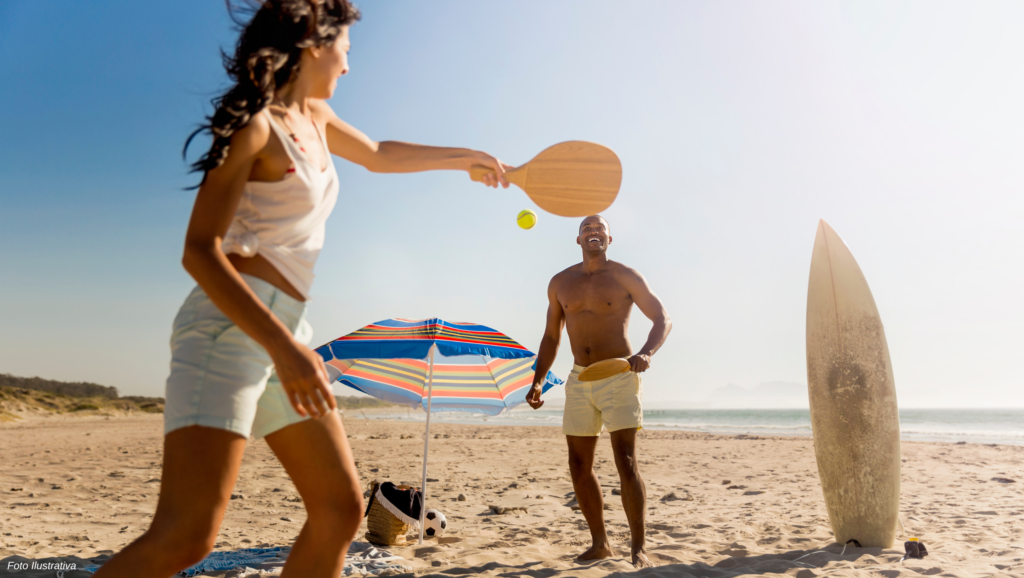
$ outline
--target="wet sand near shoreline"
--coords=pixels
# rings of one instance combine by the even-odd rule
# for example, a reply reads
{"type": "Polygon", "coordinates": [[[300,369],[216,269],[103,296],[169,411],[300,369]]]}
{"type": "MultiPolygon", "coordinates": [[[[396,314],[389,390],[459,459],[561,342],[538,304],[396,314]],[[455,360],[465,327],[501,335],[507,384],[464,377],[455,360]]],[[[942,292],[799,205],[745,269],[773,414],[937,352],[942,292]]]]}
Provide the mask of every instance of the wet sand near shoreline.
{"type": "MultiPolygon", "coordinates": [[[[615,575],[724,577],[753,575],[807,578],[818,576],[1024,576],[1024,447],[903,442],[902,515],[907,537],[918,536],[928,547],[929,557],[900,564],[902,543],[891,550],[848,548],[834,545],[819,487],[811,439],[794,437],[721,436],[663,431],[641,431],[639,460],[648,492],[647,529],[649,557],[660,566],[636,572],[628,562],[628,530],[617,489],[618,483],[606,433],[599,444],[596,468],[605,493],[608,532],[621,557],[579,564],[573,558],[590,544],[587,528],[574,503],[563,438],[558,427],[432,424],[427,505],[445,512],[450,526],[443,540],[389,548],[407,559],[416,576],[481,576],[590,577],[615,575]]],[[[122,417],[49,416],[0,424],[0,559],[78,556],[80,560],[103,559],[145,531],[156,505],[160,477],[162,415],[138,415],[122,417]]],[[[264,442],[251,442],[216,547],[220,549],[291,545],[305,517],[301,498],[264,442]]],[[[350,412],[345,421],[364,486],[375,479],[420,484],[422,424],[363,418],[350,412]]]]}

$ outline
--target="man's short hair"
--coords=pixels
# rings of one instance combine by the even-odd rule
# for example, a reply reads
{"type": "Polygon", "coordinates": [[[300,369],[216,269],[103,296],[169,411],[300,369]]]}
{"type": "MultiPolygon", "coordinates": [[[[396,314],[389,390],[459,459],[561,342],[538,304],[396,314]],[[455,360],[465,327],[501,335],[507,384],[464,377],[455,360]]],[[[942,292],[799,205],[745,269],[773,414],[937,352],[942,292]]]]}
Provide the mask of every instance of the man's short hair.
{"type": "Polygon", "coordinates": [[[607,229],[610,231],[610,223],[603,216],[599,215],[591,215],[584,218],[581,222],[578,228],[578,233],[579,233],[583,225],[587,220],[595,217],[603,221],[607,229]]]}

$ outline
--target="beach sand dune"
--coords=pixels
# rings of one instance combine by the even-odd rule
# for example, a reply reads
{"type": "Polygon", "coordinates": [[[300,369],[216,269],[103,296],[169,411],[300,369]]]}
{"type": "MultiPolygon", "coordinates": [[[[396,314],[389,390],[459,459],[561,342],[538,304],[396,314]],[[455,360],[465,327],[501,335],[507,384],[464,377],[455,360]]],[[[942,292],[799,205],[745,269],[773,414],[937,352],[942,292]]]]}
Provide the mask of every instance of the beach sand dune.
{"type": "MultiPolygon", "coordinates": [[[[582,564],[573,560],[589,543],[589,533],[575,502],[567,470],[565,443],[559,428],[433,424],[427,505],[445,512],[450,528],[442,540],[390,548],[407,559],[417,576],[530,576],[538,578],[617,576],[729,577],[736,576],[961,576],[1024,576],[1024,447],[904,442],[901,516],[906,530],[899,540],[915,535],[928,545],[929,557],[900,564],[902,543],[889,550],[834,545],[818,481],[811,439],[642,431],[640,462],[648,493],[648,550],[657,567],[636,572],[628,562],[628,530],[617,490],[617,476],[605,433],[599,448],[596,468],[605,494],[608,531],[622,557],[582,564]]],[[[160,415],[110,418],[51,416],[0,425],[0,560],[77,556],[81,561],[105,558],[145,531],[155,508],[160,478],[162,420],[160,415]]],[[[302,500],[264,442],[251,443],[216,546],[221,549],[290,545],[304,520],[302,500]]],[[[348,418],[346,424],[364,485],[375,479],[420,484],[422,424],[348,418]]]]}

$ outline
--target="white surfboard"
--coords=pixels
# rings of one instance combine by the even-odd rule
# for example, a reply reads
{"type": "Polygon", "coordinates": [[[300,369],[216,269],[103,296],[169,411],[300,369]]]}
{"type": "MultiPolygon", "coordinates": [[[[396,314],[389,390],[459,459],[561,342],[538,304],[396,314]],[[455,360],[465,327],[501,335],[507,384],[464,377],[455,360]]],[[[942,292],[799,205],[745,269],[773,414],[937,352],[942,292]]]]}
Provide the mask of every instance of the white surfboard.
{"type": "Polygon", "coordinates": [[[814,447],[825,501],[836,542],[842,544],[854,538],[863,546],[891,548],[895,540],[899,506],[900,482],[900,448],[899,421],[893,373],[882,323],[867,281],[848,247],[823,219],[819,224],[811,261],[808,293],[806,338],[809,398],[814,447]]]}

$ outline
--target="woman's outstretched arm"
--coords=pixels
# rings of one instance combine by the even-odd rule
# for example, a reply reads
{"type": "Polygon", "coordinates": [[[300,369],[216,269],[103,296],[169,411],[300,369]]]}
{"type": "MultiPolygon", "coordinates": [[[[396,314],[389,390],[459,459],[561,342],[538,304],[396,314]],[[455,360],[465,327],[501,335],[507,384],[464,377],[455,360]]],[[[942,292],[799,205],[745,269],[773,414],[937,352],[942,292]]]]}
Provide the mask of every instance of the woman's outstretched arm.
{"type": "Polygon", "coordinates": [[[339,118],[325,102],[319,100],[313,107],[315,114],[327,123],[326,136],[331,153],[363,167],[373,172],[386,173],[406,173],[436,170],[463,170],[468,172],[473,165],[483,165],[495,172],[484,177],[484,185],[495,187],[499,186],[509,187],[504,175],[505,170],[511,168],[493,156],[483,152],[465,148],[438,147],[394,141],[377,142],[339,118]]]}

